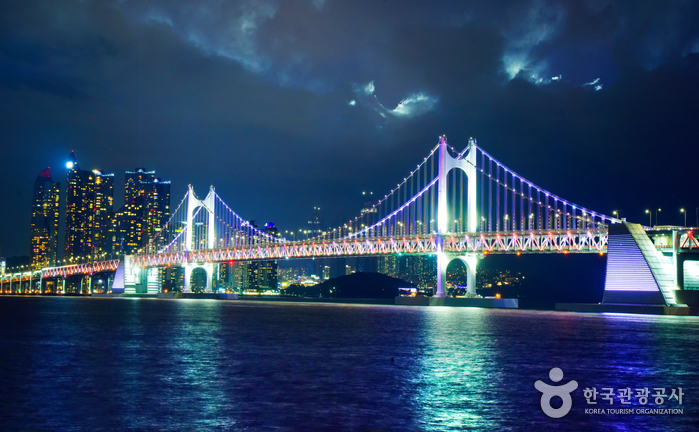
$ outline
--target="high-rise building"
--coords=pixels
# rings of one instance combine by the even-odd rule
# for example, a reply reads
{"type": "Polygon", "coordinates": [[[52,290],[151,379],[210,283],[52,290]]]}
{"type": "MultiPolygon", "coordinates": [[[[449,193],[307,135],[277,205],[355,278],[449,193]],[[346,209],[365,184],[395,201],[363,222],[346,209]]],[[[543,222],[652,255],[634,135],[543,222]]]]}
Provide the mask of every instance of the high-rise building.
{"type": "Polygon", "coordinates": [[[378,222],[378,209],[374,206],[373,199],[373,191],[366,195],[366,191],[362,193],[364,200],[364,202],[362,206],[361,211],[362,222],[367,226],[371,226],[378,222]]]}
{"type": "Polygon", "coordinates": [[[170,218],[170,181],[164,181],[156,177],[153,182],[151,193],[147,194],[146,203],[146,215],[145,219],[147,236],[145,245],[158,234],[165,224],[170,218]]]}
{"type": "Polygon", "coordinates": [[[430,256],[410,255],[405,258],[405,268],[406,280],[416,284],[418,288],[425,288],[434,287],[436,283],[436,257],[430,256]]]}
{"type": "Polygon", "coordinates": [[[40,268],[55,265],[57,258],[57,245],[59,226],[60,196],[60,183],[52,181],[49,167],[38,175],[34,183],[30,236],[30,253],[31,263],[34,268],[40,268]]]}
{"type": "Polygon", "coordinates": [[[307,238],[310,238],[322,235],[323,229],[323,222],[320,216],[320,207],[313,207],[313,212],[308,222],[307,233],[307,238]]]}
{"type": "Polygon", "coordinates": [[[398,277],[399,273],[399,261],[397,256],[393,255],[386,255],[378,257],[378,261],[377,265],[379,273],[387,275],[393,277],[398,277]]]}
{"type": "Polygon", "coordinates": [[[162,180],[155,176],[155,171],[146,171],[140,167],[133,171],[126,171],[125,178],[125,203],[116,216],[116,242],[125,254],[132,254],[148,244],[155,236],[170,216],[170,182],[162,180]]]}
{"type": "MultiPolygon", "coordinates": [[[[265,291],[269,290],[274,291],[278,290],[278,264],[276,260],[267,260],[263,261],[259,261],[258,268],[258,289],[265,291]]],[[[263,227],[262,232],[273,237],[279,237],[278,229],[273,222],[268,222],[263,227]]]]}
{"type": "MultiPolygon", "coordinates": [[[[278,264],[276,260],[262,260],[260,261],[244,261],[233,263],[233,278],[235,286],[244,290],[254,290],[263,292],[269,290],[274,291],[278,290],[278,264]]],[[[264,233],[275,237],[279,236],[278,229],[274,223],[269,222],[260,230],[264,233]]],[[[255,228],[258,228],[254,221],[250,221],[249,225],[255,228]]]]}
{"type": "Polygon", "coordinates": [[[81,170],[72,151],[66,166],[68,167],[66,197],[64,258],[83,258],[100,256],[111,251],[111,246],[108,235],[110,229],[113,210],[113,192],[114,174],[104,174],[97,170],[89,171],[81,170]]]}
{"type": "Polygon", "coordinates": [[[91,246],[94,254],[104,254],[112,252],[111,232],[113,215],[114,174],[105,174],[97,170],[93,170],[94,192],[95,202],[93,210],[92,226],[90,228],[91,246]]]}

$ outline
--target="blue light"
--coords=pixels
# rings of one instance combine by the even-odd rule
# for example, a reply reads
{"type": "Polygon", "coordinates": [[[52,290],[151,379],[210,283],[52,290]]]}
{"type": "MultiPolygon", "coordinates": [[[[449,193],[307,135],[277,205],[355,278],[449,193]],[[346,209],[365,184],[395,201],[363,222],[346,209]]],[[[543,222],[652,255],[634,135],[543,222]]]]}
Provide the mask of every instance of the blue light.
{"type": "Polygon", "coordinates": [[[70,161],[66,163],[66,167],[69,169],[73,169],[74,165],[75,164],[71,161],[70,161]]]}

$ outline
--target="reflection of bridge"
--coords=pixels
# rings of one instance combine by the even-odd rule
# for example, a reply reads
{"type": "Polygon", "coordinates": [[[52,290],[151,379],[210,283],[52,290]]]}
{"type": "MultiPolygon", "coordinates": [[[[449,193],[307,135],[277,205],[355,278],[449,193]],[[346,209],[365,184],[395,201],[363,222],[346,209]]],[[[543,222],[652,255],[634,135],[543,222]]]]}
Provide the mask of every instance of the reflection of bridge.
{"type": "MultiPolygon", "coordinates": [[[[472,138],[464,151],[458,152],[448,145],[445,137],[441,137],[438,144],[409,175],[382,199],[348,223],[313,238],[301,241],[290,241],[258,229],[239,216],[211,189],[205,200],[198,199],[191,186],[170,219],[145,248],[136,255],[125,257],[116,273],[114,288],[125,287],[127,291],[156,273],[147,270],[161,266],[184,266],[184,291],[189,290],[192,270],[201,267],[207,272],[207,291],[212,289],[213,263],[221,262],[319,257],[375,256],[390,254],[437,254],[437,296],[445,296],[446,268],[450,260],[458,258],[468,267],[468,294],[475,294],[476,261],[487,253],[606,253],[610,224],[618,224],[622,221],[574,204],[539,187],[517,174],[482,150],[472,138]]],[[[115,262],[45,269],[33,277],[48,278],[65,277],[73,272],[88,274],[115,268],[115,262]]],[[[657,282],[655,291],[662,292],[666,304],[676,304],[668,284],[657,282]]],[[[675,252],[699,247],[691,231],[682,238],[684,247],[678,246],[675,252]]],[[[646,266],[657,280],[656,271],[645,254],[646,266]]],[[[675,275],[673,289],[678,287],[675,275]]]]}

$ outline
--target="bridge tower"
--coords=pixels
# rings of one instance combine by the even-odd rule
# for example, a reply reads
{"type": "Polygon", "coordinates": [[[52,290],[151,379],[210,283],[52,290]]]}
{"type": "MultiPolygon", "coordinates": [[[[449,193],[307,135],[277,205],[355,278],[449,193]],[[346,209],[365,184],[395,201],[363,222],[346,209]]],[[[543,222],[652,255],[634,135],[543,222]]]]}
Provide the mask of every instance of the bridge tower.
{"type": "MultiPolygon", "coordinates": [[[[477,175],[476,162],[477,144],[475,139],[470,138],[466,157],[462,159],[456,159],[449,154],[446,136],[441,136],[439,143],[438,183],[437,222],[437,288],[436,297],[446,297],[446,269],[452,257],[447,256],[443,251],[444,237],[448,235],[449,215],[447,192],[447,175],[453,169],[459,168],[466,174],[468,182],[467,203],[467,232],[474,233],[478,225],[477,202],[477,175]]],[[[474,253],[458,257],[466,265],[468,278],[467,287],[469,295],[475,295],[477,257],[474,253]]]]}
{"type": "MultiPolygon", "coordinates": [[[[207,211],[207,249],[213,249],[215,246],[215,217],[214,213],[215,203],[215,192],[213,186],[211,186],[209,192],[204,200],[199,200],[195,194],[192,185],[189,185],[187,196],[187,216],[185,238],[185,250],[188,252],[196,250],[193,243],[193,234],[194,216],[197,208],[202,207],[207,211]]],[[[212,292],[213,276],[214,269],[211,263],[202,264],[186,262],[184,265],[184,283],[183,292],[190,292],[191,288],[191,277],[192,273],[195,268],[203,268],[206,273],[207,283],[206,292],[212,292]]]]}

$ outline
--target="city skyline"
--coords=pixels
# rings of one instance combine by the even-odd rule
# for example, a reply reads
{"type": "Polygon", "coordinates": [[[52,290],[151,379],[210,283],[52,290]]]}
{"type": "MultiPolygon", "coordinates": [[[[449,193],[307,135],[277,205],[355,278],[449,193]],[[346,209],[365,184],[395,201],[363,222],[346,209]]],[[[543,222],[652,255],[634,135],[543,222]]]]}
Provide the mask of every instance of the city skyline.
{"type": "Polygon", "coordinates": [[[37,268],[54,265],[58,258],[58,243],[60,212],[60,182],[54,182],[51,176],[50,167],[40,172],[34,183],[31,223],[30,254],[31,265],[37,268]]]}
{"type": "MultiPolygon", "coordinates": [[[[247,220],[273,220],[282,228],[306,227],[312,207],[320,207],[326,226],[338,216],[350,219],[358,214],[364,201],[361,192],[371,190],[380,198],[395,186],[443,133],[458,150],[473,136],[481,146],[521,174],[556,193],[582,205],[645,224],[651,211],[654,224],[693,224],[699,202],[696,190],[684,186],[692,180],[680,165],[699,156],[694,120],[699,112],[697,73],[699,35],[696,4],[658,4],[635,8],[616,2],[593,4],[531,2],[519,4],[457,5],[450,2],[358,5],[333,2],[242,2],[229,10],[206,2],[198,6],[201,14],[186,14],[178,2],[87,4],[66,1],[31,7],[19,1],[4,8],[0,60],[6,73],[0,79],[3,147],[11,153],[0,162],[1,200],[29,210],[33,177],[48,165],[62,179],[67,155],[74,148],[84,166],[115,173],[138,165],[172,180],[172,193],[179,197],[190,183],[199,191],[211,186],[247,220]]],[[[28,211],[1,212],[3,256],[27,255],[29,232],[28,211]]],[[[114,199],[123,199],[118,187],[114,199]]]]}
{"type": "MultiPolygon", "coordinates": [[[[61,190],[61,183],[52,180],[50,167],[41,171],[35,180],[31,215],[30,251],[29,258],[33,267],[38,268],[54,265],[60,262],[135,253],[157,235],[163,224],[170,218],[170,182],[155,176],[155,171],[146,171],[140,168],[124,171],[124,203],[119,207],[114,206],[114,190],[115,174],[104,173],[96,169],[86,170],[81,169],[74,151],[72,151],[66,161],[67,179],[65,188],[61,190]]],[[[9,258],[22,259],[22,255],[9,258]]]]}

